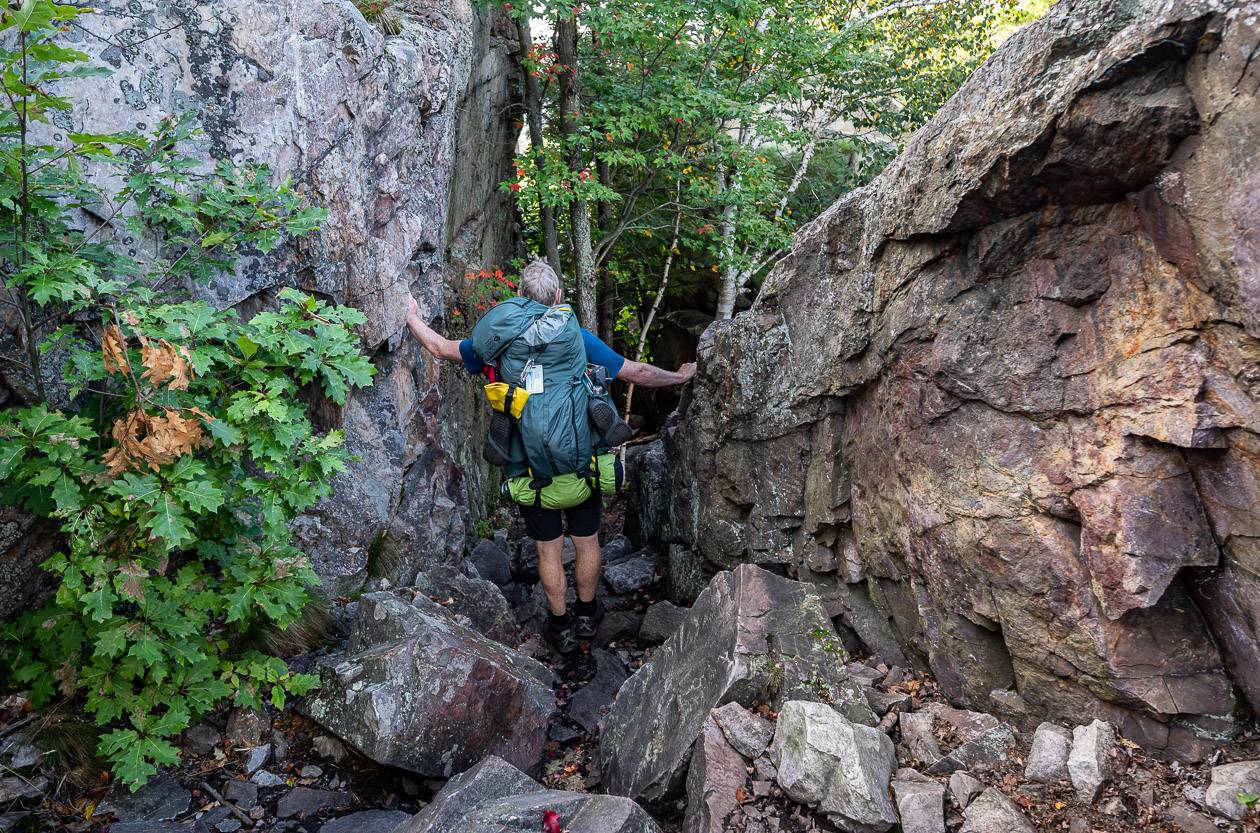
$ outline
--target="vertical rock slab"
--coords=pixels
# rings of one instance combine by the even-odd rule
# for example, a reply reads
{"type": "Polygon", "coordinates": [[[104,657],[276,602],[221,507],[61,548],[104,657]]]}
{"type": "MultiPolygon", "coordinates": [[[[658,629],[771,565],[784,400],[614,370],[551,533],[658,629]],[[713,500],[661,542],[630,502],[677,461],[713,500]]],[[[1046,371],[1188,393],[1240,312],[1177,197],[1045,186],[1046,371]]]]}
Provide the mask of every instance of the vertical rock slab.
{"type": "Polygon", "coordinates": [[[656,801],[681,789],[689,751],[713,708],[728,702],[780,702],[790,698],[828,701],[853,722],[875,726],[876,720],[859,688],[843,669],[846,657],[816,592],[809,585],[785,579],[750,564],[716,576],[697,600],[684,622],[622,687],[602,727],[600,754],[604,784],[610,793],[656,801]]]}
{"type": "Polygon", "coordinates": [[[525,771],[539,769],[549,721],[556,710],[551,673],[539,663],[456,622],[443,608],[421,596],[409,603],[389,593],[373,593],[360,598],[359,617],[347,652],[335,666],[324,669],[322,687],[302,703],[301,711],[375,761],[433,777],[450,777],[492,754],[525,771]]]}
{"type": "MultiPolygon", "coordinates": [[[[221,307],[235,307],[247,316],[267,307],[280,287],[294,286],[361,309],[368,318],[360,335],[378,370],[374,388],[353,392],[345,406],[319,415],[323,426],[344,428],[351,459],[331,498],[300,521],[294,530],[317,571],[335,594],[352,590],[363,580],[370,555],[389,538],[409,571],[459,557],[469,528],[469,503],[480,505],[488,489],[473,437],[479,434],[481,411],[467,386],[443,377],[405,333],[406,293],[414,292],[428,320],[443,315],[449,257],[462,268],[503,263],[511,246],[510,224],[499,220],[507,197],[497,188],[511,159],[514,116],[509,56],[516,48],[512,22],[497,4],[481,7],[453,0],[395,0],[389,6],[400,32],[389,35],[363,17],[352,0],[226,0],[215,4],[186,0],[102,0],[65,39],[112,75],[59,81],[58,90],[75,104],[72,110],[53,113],[49,139],[58,143],[65,132],[148,131],[169,116],[193,113],[204,134],[180,149],[197,160],[267,163],[277,180],[290,179],[309,202],[329,210],[321,231],[265,254],[246,251],[236,272],[188,290],[221,307]],[[443,424],[459,422],[460,432],[445,432],[443,424]]],[[[12,321],[0,318],[0,344],[13,337],[12,321]]],[[[155,246],[154,240],[136,240],[137,248],[155,246]]],[[[88,225],[104,221],[88,213],[88,225]]]]}
{"type": "Polygon", "coordinates": [[[994,692],[1017,692],[1026,721],[1104,719],[1150,750],[1185,759],[1201,758],[1236,732],[1233,678],[1254,707],[1260,706],[1260,514],[1260,389],[1253,380],[1260,355],[1257,292],[1260,147],[1260,23],[1245,0],[1129,3],[1124,0],[1064,0],[1000,47],[871,185],[847,195],[797,233],[792,249],[771,269],[751,310],[709,327],[699,345],[699,373],[676,423],[663,432],[669,491],[645,506],[643,527],[723,568],[749,560],[831,582],[853,627],[887,656],[892,639],[911,665],[930,668],[955,706],[995,712],[994,692]]]}
{"type": "Polygon", "coordinates": [[[730,743],[715,719],[711,716],[706,721],[693,749],[686,782],[687,803],[683,826],[684,833],[723,833],[731,827],[730,820],[741,804],[736,791],[743,790],[747,782],[746,761],[730,743]]]}

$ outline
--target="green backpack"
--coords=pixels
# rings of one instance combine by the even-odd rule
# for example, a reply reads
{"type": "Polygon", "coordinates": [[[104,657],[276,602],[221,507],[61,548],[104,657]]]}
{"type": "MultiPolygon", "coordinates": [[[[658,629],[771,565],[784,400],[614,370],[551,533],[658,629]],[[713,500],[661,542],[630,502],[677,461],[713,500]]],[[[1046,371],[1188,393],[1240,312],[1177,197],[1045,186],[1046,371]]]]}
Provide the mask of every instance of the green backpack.
{"type": "Polygon", "coordinates": [[[472,348],[484,362],[497,366],[499,379],[512,387],[508,409],[518,389],[525,389],[524,371],[529,363],[541,368],[543,391],[529,396],[504,446],[498,449],[507,478],[529,476],[539,489],[561,475],[592,475],[595,455],[605,450],[593,433],[587,417],[588,393],[585,377],[587,361],[580,325],[571,307],[563,304],[550,307],[522,297],[514,297],[498,304],[483,316],[472,331],[472,348]]]}

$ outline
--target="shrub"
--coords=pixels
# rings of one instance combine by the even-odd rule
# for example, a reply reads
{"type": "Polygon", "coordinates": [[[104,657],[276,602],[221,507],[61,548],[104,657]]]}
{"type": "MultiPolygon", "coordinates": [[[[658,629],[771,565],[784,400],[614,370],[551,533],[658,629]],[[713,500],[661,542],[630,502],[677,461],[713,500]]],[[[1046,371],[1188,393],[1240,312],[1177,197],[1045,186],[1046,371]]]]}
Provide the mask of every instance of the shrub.
{"type": "Polygon", "coordinates": [[[285,288],[272,308],[248,320],[187,298],[192,285],[234,268],[241,252],[266,254],[287,236],[312,231],[325,213],[303,205],[288,183],[275,186],[265,166],[206,165],[179,150],[196,133],[190,119],[166,119],[151,134],[69,135],[60,145],[36,141],[51,113],[71,106],[55,92],[59,79],[100,72],[56,39],[80,11],[45,0],[28,0],[3,13],[0,76],[10,107],[0,110],[0,263],[9,305],[20,317],[25,355],[4,357],[28,406],[0,412],[0,499],[58,520],[66,545],[43,566],[60,580],[52,602],[3,627],[0,658],[14,684],[28,686],[37,707],[57,698],[73,699],[103,728],[98,750],[132,789],[179,755],[172,741],[190,722],[226,703],[257,708],[311,688],[315,678],[291,673],[283,661],[248,647],[262,627],[286,628],[299,619],[314,579],[306,558],[291,542],[290,521],[329,493],[331,478],[345,466],[340,433],[315,431],[304,403],[322,395],[342,405],[350,388],[369,384],[373,369],[359,349],[354,329],[362,314],[285,288]],[[120,224],[144,246],[118,243],[120,224]]]}

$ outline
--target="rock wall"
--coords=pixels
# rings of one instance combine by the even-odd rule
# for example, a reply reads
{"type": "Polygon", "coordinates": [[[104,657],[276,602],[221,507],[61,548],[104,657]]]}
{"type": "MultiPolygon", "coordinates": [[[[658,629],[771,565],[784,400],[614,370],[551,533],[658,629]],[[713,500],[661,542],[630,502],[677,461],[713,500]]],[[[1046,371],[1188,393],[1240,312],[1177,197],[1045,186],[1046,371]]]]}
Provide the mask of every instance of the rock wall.
{"type": "Polygon", "coordinates": [[[1260,706],[1260,244],[1260,10],[1254,2],[1062,0],[1045,19],[1020,31],[984,65],[873,184],[844,198],[799,233],[791,252],[773,268],[752,310],[705,332],[695,388],[665,442],[672,490],[665,500],[645,501],[644,533],[697,549],[713,566],[755,561],[828,585],[834,612],[868,644],[896,660],[928,665],[956,703],[1019,717],[1107,718],[1133,740],[1171,755],[1194,759],[1234,731],[1239,711],[1260,706]]]}
{"type": "Polygon", "coordinates": [[[355,588],[369,571],[408,579],[424,564],[453,560],[462,553],[470,525],[469,506],[481,507],[488,478],[466,437],[478,435],[481,410],[468,384],[450,370],[442,373],[405,333],[406,295],[412,290],[431,320],[443,312],[447,286],[448,264],[448,241],[459,240],[461,261],[503,262],[512,243],[510,223],[504,222],[494,192],[509,162],[515,97],[507,56],[516,49],[512,27],[499,7],[475,8],[464,0],[394,0],[390,11],[403,31],[391,36],[363,18],[351,0],[228,0],[213,4],[184,0],[105,0],[69,38],[115,72],[107,78],[77,80],[64,91],[76,103],[73,111],[57,114],[56,129],[95,132],[149,128],[169,114],[195,111],[206,134],[191,150],[198,156],[268,163],[278,178],[291,177],[310,200],[331,212],[321,232],[265,256],[247,257],[235,274],[195,290],[217,304],[250,313],[268,305],[278,287],[296,286],[362,309],[369,319],[361,335],[379,371],[373,388],[355,393],[342,410],[322,415],[325,425],[344,427],[353,463],[336,484],[335,496],[297,523],[298,537],[332,591],[355,588]],[[450,422],[461,426],[454,436],[443,435],[450,422]]]}

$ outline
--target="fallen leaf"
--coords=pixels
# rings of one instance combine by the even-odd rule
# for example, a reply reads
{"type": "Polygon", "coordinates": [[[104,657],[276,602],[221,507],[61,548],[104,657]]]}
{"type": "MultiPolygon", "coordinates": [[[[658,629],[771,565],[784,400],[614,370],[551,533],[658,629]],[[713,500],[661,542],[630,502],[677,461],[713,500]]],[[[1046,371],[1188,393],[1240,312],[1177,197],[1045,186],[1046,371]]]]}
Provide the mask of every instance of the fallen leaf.
{"type": "Polygon", "coordinates": [[[543,833],[562,833],[559,823],[559,814],[554,811],[548,810],[543,812],[542,821],[542,827],[543,833]]]}
{"type": "Polygon", "coordinates": [[[747,801],[747,794],[744,788],[741,786],[736,788],[735,793],[735,797],[737,801],[742,804],[747,801]]]}

